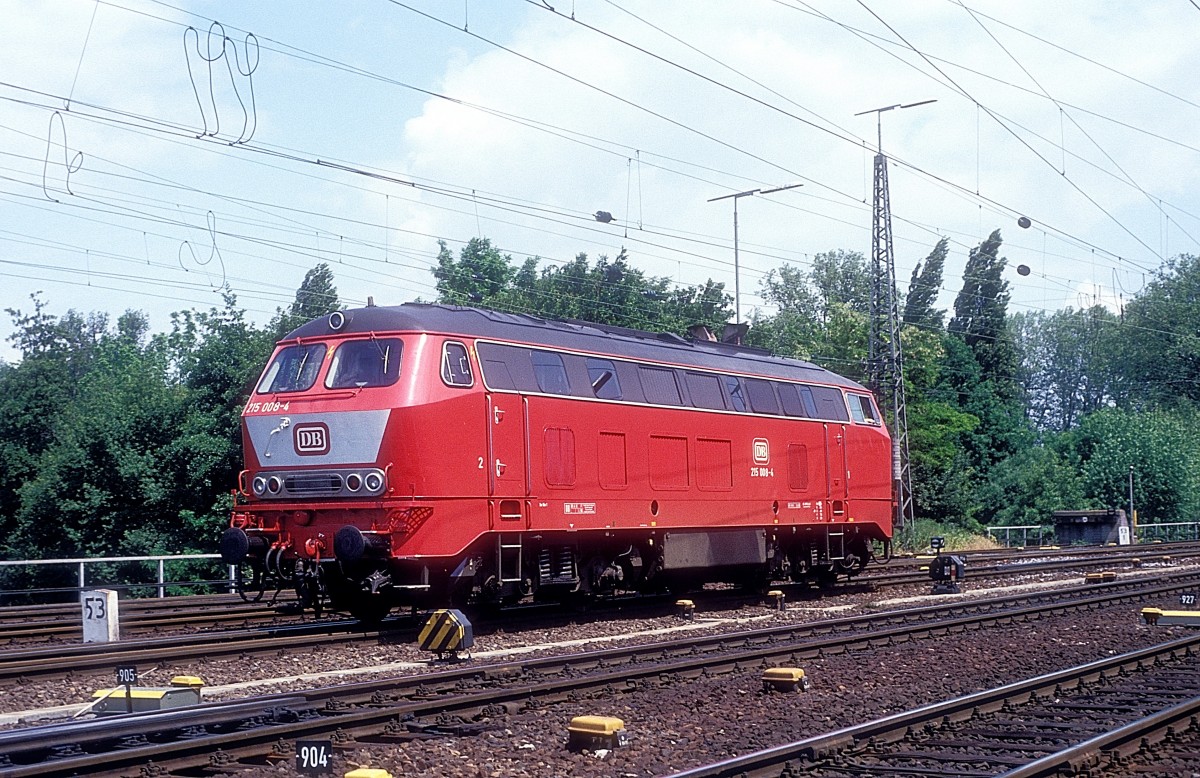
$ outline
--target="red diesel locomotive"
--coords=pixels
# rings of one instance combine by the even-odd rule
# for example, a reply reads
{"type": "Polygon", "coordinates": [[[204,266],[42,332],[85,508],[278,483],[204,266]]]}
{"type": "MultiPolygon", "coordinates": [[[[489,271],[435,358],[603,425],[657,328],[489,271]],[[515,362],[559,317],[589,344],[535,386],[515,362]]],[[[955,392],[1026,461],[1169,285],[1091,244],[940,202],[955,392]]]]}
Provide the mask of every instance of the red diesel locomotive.
{"type": "Polygon", "coordinates": [[[221,556],[247,574],[242,594],[293,585],[305,607],[344,609],[362,618],[378,618],[396,604],[443,605],[680,589],[714,581],[754,584],[811,578],[823,582],[860,572],[872,556],[872,540],[890,549],[893,513],[890,439],[869,390],[815,365],[701,337],[690,339],[580,322],[425,304],[343,310],[301,326],[280,342],[242,413],[245,461],[230,526],[221,537],[221,556]]]}

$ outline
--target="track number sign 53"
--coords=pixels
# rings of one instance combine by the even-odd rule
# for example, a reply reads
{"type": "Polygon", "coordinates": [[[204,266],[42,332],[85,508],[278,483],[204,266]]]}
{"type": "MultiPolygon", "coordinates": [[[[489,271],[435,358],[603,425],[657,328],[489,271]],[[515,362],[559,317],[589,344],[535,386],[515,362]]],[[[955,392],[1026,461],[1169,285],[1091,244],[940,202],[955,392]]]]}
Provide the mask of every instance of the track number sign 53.
{"type": "Polygon", "coordinates": [[[81,599],[82,611],[83,637],[85,643],[102,642],[114,642],[119,640],[119,621],[117,592],[113,590],[92,590],[84,592],[81,599]]]}

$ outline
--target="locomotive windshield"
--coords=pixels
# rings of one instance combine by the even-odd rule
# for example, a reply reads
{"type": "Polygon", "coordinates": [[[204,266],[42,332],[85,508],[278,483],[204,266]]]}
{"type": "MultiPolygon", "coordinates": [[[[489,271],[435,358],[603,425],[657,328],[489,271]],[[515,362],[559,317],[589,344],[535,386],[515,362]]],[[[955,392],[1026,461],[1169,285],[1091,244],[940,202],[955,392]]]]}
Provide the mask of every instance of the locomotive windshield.
{"type": "Polygon", "coordinates": [[[283,393],[304,391],[312,387],[316,379],[326,351],[326,346],[322,344],[288,346],[281,350],[269,366],[257,388],[257,393],[283,393]]]}
{"type": "Polygon", "coordinates": [[[393,338],[379,339],[373,337],[369,340],[355,340],[342,343],[334,352],[330,368],[325,380],[325,388],[334,389],[388,386],[398,381],[403,341],[393,338]]]}

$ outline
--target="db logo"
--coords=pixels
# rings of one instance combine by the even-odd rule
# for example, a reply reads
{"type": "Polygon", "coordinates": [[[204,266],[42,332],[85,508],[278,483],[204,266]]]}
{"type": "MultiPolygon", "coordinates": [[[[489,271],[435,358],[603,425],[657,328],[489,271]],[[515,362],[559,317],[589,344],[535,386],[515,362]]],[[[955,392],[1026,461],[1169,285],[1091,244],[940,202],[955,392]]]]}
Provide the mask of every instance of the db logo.
{"type": "Polygon", "coordinates": [[[293,436],[294,450],[298,455],[307,456],[312,456],[328,454],[330,450],[330,436],[328,427],[325,423],[317,422],[297,425],[293,429],[293,436]]]}
{"type": "Polygon", "coordinates": [[[769,444],[767,439],[759,438],[753,439],[753,459],[756,464],[762,465],[769,464],[770,460],[769,444]]]}

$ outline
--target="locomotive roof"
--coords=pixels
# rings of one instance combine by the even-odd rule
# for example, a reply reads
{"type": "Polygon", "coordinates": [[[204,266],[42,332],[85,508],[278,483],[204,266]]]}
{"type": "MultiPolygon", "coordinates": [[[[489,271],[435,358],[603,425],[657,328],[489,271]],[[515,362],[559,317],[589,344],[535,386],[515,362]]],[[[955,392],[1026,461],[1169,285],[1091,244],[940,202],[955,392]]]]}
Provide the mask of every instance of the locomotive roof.
{"type": "Polygon", "coordinates": [[[701,339],[685,338],[669,333],[656,333],[574,320],[562,320],[476,308],[419,303],[406,303],[398,306],[375,306],[341,311],[345,322],[338,330],[331,327],[329,315],[313,320],[292,331],[283,340],[317,338],[375,332],[436,332],[540,345],[546,347],[607,354],[616,357],[672,362],[714,370],[754,372],[787,379],[813,381],[861,389],[861,385],[810,362],[775,356],[761,349],[701,339]]]}

